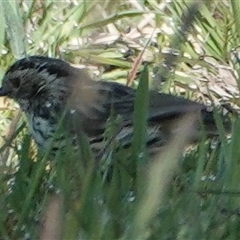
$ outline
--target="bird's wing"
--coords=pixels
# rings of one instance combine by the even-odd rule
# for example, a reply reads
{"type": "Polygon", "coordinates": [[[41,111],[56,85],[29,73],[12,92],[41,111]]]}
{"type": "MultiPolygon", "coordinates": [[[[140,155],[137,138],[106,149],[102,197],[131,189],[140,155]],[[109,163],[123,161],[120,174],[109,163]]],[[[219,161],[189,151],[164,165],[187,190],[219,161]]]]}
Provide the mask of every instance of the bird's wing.
{"type": "Polygon", "coordinates": [[[116,116],[120,116],[122,124],[122,127],[132,122],[132,112],[133,114],[135,92],[133,89],[123,86],[119,84],[107,82],[95,82],[91,81],[89,86],[84,85],[84,92],[82,95],[81,92],[83,92],[82,87],[79,88],[75,86],[74,87],[73,95],[76,95],[76,97],[71,97],[67,105],[67,109],[66,118],[69,122],[68,125],[75,130],[83,131],[89,136],[93,136],[95,137],[104,132],[110,118],[116,119],[116,116]]]}
{"type": "Polygon", "coordinates": [[[159,93],[155,91],[151,91],[150,93],[149,106],[149,120],[159,120],[167,118],[176,117],[178,117],[191,112],[195,112],[199,111],[199,112],[205,109],[205,106],[201,104],[177,96],[161,93],[159,93]]]}
{"type": "MultiPolygon", "coordinates": [[[[168,118],[181,116],[187,113],[192,112],[200,111],[205,109],[205,106],[201,104],[176,96],[168,94],[160,93],[156,91],[149,91],[149,99],[148,120],[150,121],[155,120],[159,120],[168,118]]],[[[103,87],[105,84],[108,89],[107,94],[107,105],[104,106],[108,108],[113,108],[113,109],[117,115],[121,115],[125,121],[132,120],[133,115],[135,98],[136,94],[136,90],[126,86],[120,84],[114,83],[107,83],[103,82],[103,87]]]]}
{"type": "MultiPolygon", "coordinates": [[[[88,86],[84,85],[85,89],[84,95],[88,98],[83,100],[83,94],[80,94],[78,88],[74,85],[77,97],[73,98],[74,102],[69,105],[68,115],[67,118],[71,119],[70,123],[72,130],[76,132],[84,131],[89,136],[97,139],[101,134],[103,134],[110,118],[117,121],[117,116],[120,116],[119,131],[120,136],[123,132],[123,129],[127,129],[132,128],[134,105],[136,93],[136,90],[120,84],[111,82],[93,82],[88,86]],[[79,97],[79,93],[82,97],[79,97]]],[[[149,102],[148,119],[151,126],[155,125],[159,127],[163,121],[170,121],[174,118],[178,118],[186,113],[193,111],[201,111],[204,107],[203,105],[178,97],[171,95],[159,93],[155,91],[149,91],[149,102]]]]}

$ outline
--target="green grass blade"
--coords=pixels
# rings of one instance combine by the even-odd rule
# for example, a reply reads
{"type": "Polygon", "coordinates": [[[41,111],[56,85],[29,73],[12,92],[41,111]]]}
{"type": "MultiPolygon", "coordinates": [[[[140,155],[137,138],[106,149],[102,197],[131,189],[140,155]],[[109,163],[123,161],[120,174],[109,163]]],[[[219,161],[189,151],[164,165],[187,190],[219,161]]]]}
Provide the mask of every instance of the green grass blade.
{"type": "Polygon", "coordinates": [[[25,39],[25,34],[23,26],[22,19],[19,13],[19,9],[17,5],[16,1],[11,1],[5,0],[7,1],[1,1],[1,5],[3,10],[6,26],[6,28],[8,35],[9,41],[11,45],[12,51],[16,59],[17,58],[18,59],[23,57],[26,56],[25,39]]]}
{"type": "Polygon", "coordinates": [[[147,129],[148,107],[149,101],[148,80],[148,70],[147,66],[145,66],[141,74],[138,87],[137,89],[134,108],[134,114],[133,112],[134,118],[133,125],[134,129],[133,138],[133,156],[136,162],[137,161],[145,161],[146,159],[146,137],[147,129]]]}

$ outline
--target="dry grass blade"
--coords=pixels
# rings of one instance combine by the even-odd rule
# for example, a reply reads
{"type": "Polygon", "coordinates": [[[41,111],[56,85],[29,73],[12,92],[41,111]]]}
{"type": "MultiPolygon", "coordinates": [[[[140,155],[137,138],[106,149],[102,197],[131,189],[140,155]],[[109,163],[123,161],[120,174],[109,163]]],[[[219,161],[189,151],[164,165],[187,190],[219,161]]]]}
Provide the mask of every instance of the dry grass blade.
{"type": "Polygon", "coordinates": [[[176,131],[175,135],[171,141],[155,159],[150,165],[147,172],[145,182],[145,190],[141,196],[133,222],[133,227],[130,234],[126,239],[146,239],[147,229],[151,221],[156,214],[163,201],[170,182],[172,178],[178,167],[179,158],[183,151],[186,144],[189,140],[194,130],[194,125],[197,119],[197,114],[192,113],[185,116],[177,123],[178,127],[176,131]]]}
{"type": "Polygon", "coordinates": [[[134,62],[133,67],[130,72],[127,79],[127,86],[131,86],[136,76],[137,71],[142,62],[143,55],[146,49],[150,43],[154,34],[154,30],[155,31],[154,29],[151,35],[151,36],[148,41],[145,45],[143,49],[137,57],[134,62]]]}
{"type": "Polygon", "coordinates": [[[21,117],[22,113],[19,109],[12,121],[10,125],[6,131],[4,132],[2,138],[4,139],[0,139],[0,149],[5,149],[5,151],[2,151],[1,154],[1,161],[3,165],[6,165],[7,159],[8,161],[9,153],[9,145],[6,146],[6,142],[8,144],[10,144],[16,132],[17,126],[21,117]]]}
{"type": "Polygon", "coordinates": [[[44,240],[49,239],[54,240],[61,239],[62,233],[62,220],[63,204],[63,200],[62,196],[58,194],[53,194],[55,195],[52,195],[46,207],[44,215],[42,219],[40,232],[39,237],[40,240],[44,240]]]}

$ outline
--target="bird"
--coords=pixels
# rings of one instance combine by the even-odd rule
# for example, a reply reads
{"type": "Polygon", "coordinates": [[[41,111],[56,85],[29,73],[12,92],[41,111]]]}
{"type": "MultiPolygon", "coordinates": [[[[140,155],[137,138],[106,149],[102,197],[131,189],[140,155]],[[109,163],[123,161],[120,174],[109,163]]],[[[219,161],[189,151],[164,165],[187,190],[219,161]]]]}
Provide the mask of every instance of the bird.
{"type": "MultiPolygon", "coordinates": [[[[4,96],[12,99],[18,103],[22,111],[25,113],[29,130],[39,149],[43,152],[50,148],[50,150],[53,154],[64,149],[67,140],[70,140],[72,145],[76,145],[77,139],[83,135],[87,137],[92,150],[96,156],[99,156],[108,143],[106,139],[106,129],[109,125],[110,119],[112,119],[116,122],[113,135],[108,141],[114,140],[123,148],[131,146],[133,134],[133,120],[134,104],[136,96],[136,89],[114,82],[100,80],[98,81],[92,80],[85,70],[74,67],[64,60],[41,56],[36,55],[23,58],[13,63],[7,70],[3,78],[0,90],[0,96],[4,96]]],[[[160,93],[155,90],[149,90],[149,100],[147,116],[146,146],[150,153],[151,150],[166,143],[170,137],[173,131],[175,122],[186,114],[193,112],[199,113],[201,119],[205,125],[214,126],[214,119],[211,113],[208,112],[206,106],[203,104],[170,94],[160,93]]]]}

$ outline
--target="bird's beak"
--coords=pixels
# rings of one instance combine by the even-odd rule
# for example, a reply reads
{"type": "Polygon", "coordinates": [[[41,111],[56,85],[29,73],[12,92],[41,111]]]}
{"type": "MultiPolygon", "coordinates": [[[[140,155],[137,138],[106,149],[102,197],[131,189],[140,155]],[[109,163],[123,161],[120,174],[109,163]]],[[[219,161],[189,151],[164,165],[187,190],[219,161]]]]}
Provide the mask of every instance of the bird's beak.
{"type": "Polygon", "coordinates": [[[0,98],[2,96],[6,96],[10,93],[10,89],[6,87],[3,87],[3,85],[0,89],[0,98]]]}

